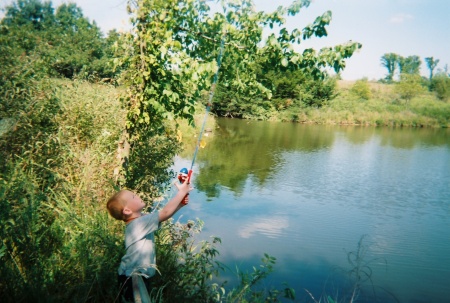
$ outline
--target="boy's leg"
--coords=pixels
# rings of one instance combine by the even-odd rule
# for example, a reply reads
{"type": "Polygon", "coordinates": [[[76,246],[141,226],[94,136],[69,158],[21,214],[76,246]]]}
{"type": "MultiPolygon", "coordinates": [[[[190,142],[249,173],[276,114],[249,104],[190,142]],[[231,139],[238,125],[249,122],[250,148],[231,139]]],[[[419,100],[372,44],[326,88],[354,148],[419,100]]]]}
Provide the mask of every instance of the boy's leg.
{"type": "MultiPolygon", "coordinates": [[[[134,299],[136,301],[144,303],[151,302],[150,295],[152,288],[151,281],[152,283],[152,278],[147,278],[139,274],[137,274],[132,276],[132,280],[134,299]]],[[[153,296],[155,295],[154,293],[153,296]]]]}

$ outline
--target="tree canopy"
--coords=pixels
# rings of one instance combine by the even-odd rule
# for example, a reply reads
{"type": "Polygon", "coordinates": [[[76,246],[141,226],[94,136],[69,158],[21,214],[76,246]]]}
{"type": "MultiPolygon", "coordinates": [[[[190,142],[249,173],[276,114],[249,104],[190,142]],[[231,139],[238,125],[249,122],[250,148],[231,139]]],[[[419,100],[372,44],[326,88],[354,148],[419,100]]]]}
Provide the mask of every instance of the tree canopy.
{"type": "MultiPolygon", "coordinates": [[[[202,93],[215,88],[212,84],[213,75],[218,72],[218,93],[213,102],[213,109],[222,114],[232,113],[238,116],[257,115],[261,112],[267,112],[276,107],[271,101],[273,86],[264,75],[270,71],[277,72],[299,71],[305,74],[308,78],[320,81],[327,77],[326,68],[333,68],[337,73],[345,67],[345,60],[351,57],[355,51],[362,47],[356,42],[324,48],[318,51],[310,48],[298,52],[294,46],[314,36],[321,37],[328,35],[326,28],[331,21],[332,13],[328,11],[303,28],[290,30],[286,26],[287,18],[293,17],[311,4],[311,0],[297,0],[287,7],[280,7],[273,12],[256,11],[252,0],[218,1],[213,9],[206,1],[194,0],[142,0],[129,2],[128,8],[131,15],[132,30],[124,39],[122,46],[128,52],[116,62],[119,66],[127,66],[123,79],[128,91],[122,96],[128,110],[127,128],[129,137],[132,143],[134,153],[145,153],[147,139],[156,135],[167,133],[165,122],[169,119],[183,118],[192,122],[196,104],[201,100],[202,93]],[[218,58],[222,60],[220,70],[218,64],[218,58]],[[223,53],[220,57],[221,48],[223,44],[223,53]],[[278,32],[269,30],[279,28],[278,32]]],[[[132,167],[128,167],[128,178],[133,179],[132,167]]],[[[141,169],[145,166],[138,164],[141,169]]]]}
{"type": "MultiPolygon", "coordinates": [[[[314,22],[301,29],[287,30],[286,25],[287,18],[296,16],[301,10],[308,7],[312,1],[306,0],[297,0],[287,7],[280,7],[274,12],[256,12],[252,1],[220,1],[221,7],[214,13],[206,1],[154,1],[131,1],[129,9],[132,14],[133,32],[129,34],[127,46],[131,45],[130,51],[123,61],[130,66],[127,76],[131,89],[127,97],[133,108],[129,123],[130,129],[139,124],[149,123],[152,117],[158,114],[165,116],[171,111],[176,116],[192,119],[193,107],[202,90],[210,89],[212,74],[218,69],[216,62],[222,39],[225,45],[219,76],[219,84],[236,98],[245,98],[247,102],[254,98],[270,99],[272,93],[269,87],[262,82],[260,76],[270,71],[292,71],[299,70],[319,81],[327,76],[324,68],[331,67],[337,72],[345,68],[345,60],[351,57],[355,51],[361,48],[361,44],[354,42],[316,50],[309,48],[298,52],[294,46],[314,36],[319,37],[328,35],[326,28],[331,21],[332,13],[329,11],[316,18],[314,22]],[[263,34],[274,27],[280,28],[277,34],[271,31],[266,39],[263,34]]],[[[215,100],[217,106],[227,106],[220,100],[215,100]]]]}
{"type": "MultiPolygon", "coordinates": [[[[37,0],[18,0],[5,8],[5,16],[1,21],[1,34],[9,45],[15,45],[10,49],[14,55],[21,54],[38,57],[49,75],[68,77],[96,75],[100,78],[112,78],[115,74],[108,61],[112,60],[112,43],[107,40],[112,37],[119,38],[115,33],[105,39],[100,29],[94,21],[89,21],[83,14],[82,9],[74,3],[63,3],[55,10],[50,1],[44,2],[37,0]]],[[[3,55],[9,56],[10,52],[3,55]]]]}

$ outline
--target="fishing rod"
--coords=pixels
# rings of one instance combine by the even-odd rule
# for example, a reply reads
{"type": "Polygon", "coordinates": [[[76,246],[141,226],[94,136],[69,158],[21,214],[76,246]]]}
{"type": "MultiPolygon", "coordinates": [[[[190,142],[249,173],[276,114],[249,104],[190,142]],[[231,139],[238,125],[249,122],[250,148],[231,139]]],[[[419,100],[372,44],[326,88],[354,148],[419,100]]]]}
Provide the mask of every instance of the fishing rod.
{"type": "Polygon", "coordinates": [[[208,115],[211,109],[212,104],[212,100],[214,96],[217,84],[224,51],[226,32],[224,29],[222,35],[221,43],[217,60],[217,64],[218,68],[214,76],[209,95],[209,99],[206,105],[206,112],[203,121],[201,129],[199,135],[191,164],[189,171],[185,168],[182,168],[178,177],[179,181],[182,183],[185,181],[190,182],[190,180],[195,162],[201,142],[205,127],[208,115]]]}
{"type": "MultiPolygon", "coordinates": [[[[217,59],[217,63],[218,67],[213,79],[213,82],[210,90],[208,103],[206,105],[206,112],[203,121],[201,129],[197,142],[196,147],[191,164],[190,169],[184,168],[181,169],[178,175],[178,180],[181,184],[187,181],[189,184],[192,175],[193,169],[198,152],[208,116],[211,109],[212,104],[212,100],[214,96],[217,84],[224,51],[226,32],[227,31],[223,30],[220,48],[219,53],[217,59]]],[[[154,212],[160,204],[161,202],[160,200],[153,209],[154,212]]],[[[185,204],[183,199],[181,203],[185,204]]]]}

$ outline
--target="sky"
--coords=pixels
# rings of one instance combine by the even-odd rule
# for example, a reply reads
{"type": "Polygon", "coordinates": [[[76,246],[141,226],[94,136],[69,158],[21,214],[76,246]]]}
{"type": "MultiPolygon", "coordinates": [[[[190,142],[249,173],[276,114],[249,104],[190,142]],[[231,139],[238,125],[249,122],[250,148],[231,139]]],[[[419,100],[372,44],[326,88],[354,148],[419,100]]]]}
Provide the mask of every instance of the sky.
{"type": "MultiPolygon", "coordinates": [[[[363,44],[362,48],[347,61],[347,65],[341,75],[344,80],[356,80],[364,78],[371,80],[377,80],[386,76],[388,70],[381,65],[381,57],[387,53],[395,53],[405,57],[415,55],[422,59],[421,74],[428,77],[429,73],[424,58],[429,57],[440,60],[437,69],[443,69],[447,63],[450,70],[450,0],[313,0],[310,6],[302,10],[294,17],[288,18],[287,27],[291,30],[295,28],[301,29],[314,21],[316,17],[329,10],[332,12],[332,21],[327,28],[329,36],[320,38],[314,37],[301,43],[298,47],[299,52],[305,48],[313,48],[318,49],[348,42],[350,40],[363,44]]],[[[126,30],[130,28],[126,6],[127,0],[104,0],[100,1],[86,0],[52,0],[54,8],[65,2],[75,2],[83,11],[84,16],[91,21],[95,21],[105,34],[111,29],[126,30]]],[[[274,11],[278,5],[288,6],[294,0],[254,0],[257,10],[274,11]]],[[[10,4],[12,0],[0,0],[0,8],[10,4]]]]}

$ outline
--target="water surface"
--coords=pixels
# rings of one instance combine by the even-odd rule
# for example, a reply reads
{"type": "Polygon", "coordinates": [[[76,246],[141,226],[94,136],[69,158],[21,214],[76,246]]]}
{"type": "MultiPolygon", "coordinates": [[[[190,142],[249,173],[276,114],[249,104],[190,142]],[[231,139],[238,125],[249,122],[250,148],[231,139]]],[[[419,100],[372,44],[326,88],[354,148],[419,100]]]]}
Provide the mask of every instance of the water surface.
{"type": "MultiPolygon", "coordinates": [[[[350,292],[355,282],[360,281],[362,288],[358,302],[450,302],[450,131],[440,129],[403,129],[325,126],[267,122],[252,122],[234,119],[218,119],[218,128],[205,138],[206,146],[199,151],[195,164],[194,189],[189,207],[184,209],[182,220],[198,217],[206,223],[201,237],[219,236],[222,240],[219,260],[225,263],[231,270],[222,277],[232,284],[236,281],[236,265],[244,272],[260,265],[264,253],[277,257],[275,271],[265,283],[280,286],[285,282],[295,289],[298,301],[305,302],[310,298],[305,288],[318,299],[325,294],[343,300],[350,292]],[[348,273],[357,268],[361,269],[359,277],[348,273]],[[370,272],[370,279],[364,275],[370,272]]],[[[189,167],[192,159],[188,156],[176,160],[176,168],[189,167]]]]}

